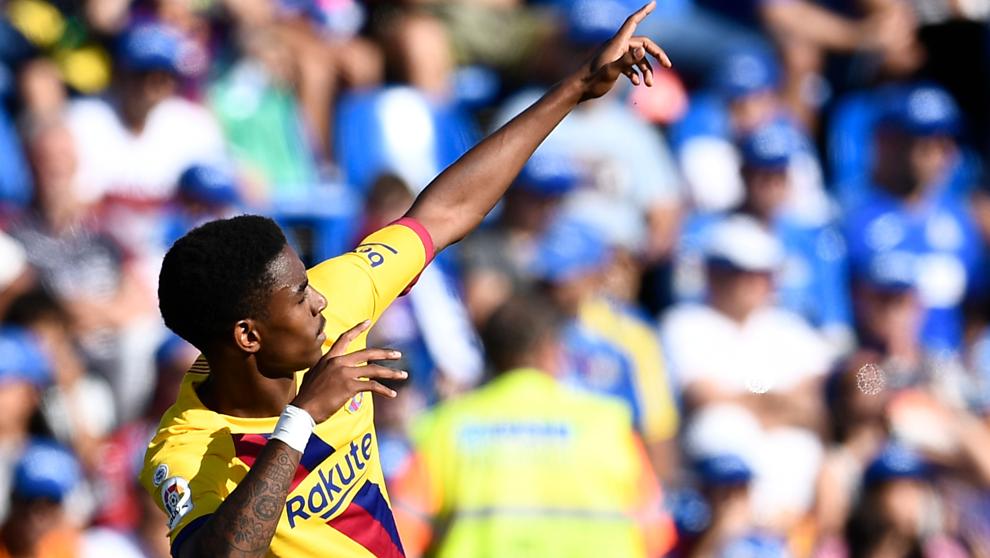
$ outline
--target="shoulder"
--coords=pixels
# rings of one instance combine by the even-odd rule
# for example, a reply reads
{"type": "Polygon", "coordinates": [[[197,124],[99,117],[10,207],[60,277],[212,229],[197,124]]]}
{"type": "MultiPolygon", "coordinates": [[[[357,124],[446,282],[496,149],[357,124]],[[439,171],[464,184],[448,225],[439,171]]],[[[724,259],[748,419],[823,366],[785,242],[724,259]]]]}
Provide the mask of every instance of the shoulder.
{"type": "Polygon", "coordinates": [[[146,451],[140,481],[149,491],[154,491],[164,479],[175,476],[180,476],[188,480],[199,475],[212,465],[209,457],[218,457],[231,454],[233,447],[229,429],[216,413],[207,410],[186,408],[181,399],[165,413],[146,451]]]}

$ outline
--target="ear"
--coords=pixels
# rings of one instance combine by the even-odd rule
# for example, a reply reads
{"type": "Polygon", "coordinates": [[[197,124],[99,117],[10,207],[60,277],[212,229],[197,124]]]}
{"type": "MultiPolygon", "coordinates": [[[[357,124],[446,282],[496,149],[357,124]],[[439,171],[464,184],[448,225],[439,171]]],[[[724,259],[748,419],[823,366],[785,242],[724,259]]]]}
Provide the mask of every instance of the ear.
{"type": "Polygon", "coordinates": [[[256,321],[252,319],[244,319],[239,321],[234,325],[233,332],[233,338],[236,345],[239,349],[247,353],[257,353],[261,347],[261,336],[258,330],[258,325],[256,321]]]}

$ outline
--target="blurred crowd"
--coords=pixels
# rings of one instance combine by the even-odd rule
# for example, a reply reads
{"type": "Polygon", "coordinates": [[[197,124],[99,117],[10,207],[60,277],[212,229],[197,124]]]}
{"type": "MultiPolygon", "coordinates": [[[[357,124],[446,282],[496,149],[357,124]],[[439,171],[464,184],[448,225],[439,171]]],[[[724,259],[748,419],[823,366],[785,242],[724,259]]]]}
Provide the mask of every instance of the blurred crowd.
{"type": "MultiPolygon", "coordinates": [[[[990,301],[986,258],[990,232],[990,0],[664,0],[639,29],[667,49],[675,68],[657,73],[654,88],[628,86],[580,107],[547,139],[482,228],[441,255],[374,327],[368,344],[400,348],[411,377],[396,400],[376,402],[379,445],[393,500],[411,514],[399,524],[409,555],[477,556],[487,543],[476,527],[448,526],[512,501],[530,475],[515,457],[503,463],[471,453],[505,438],[530,449],[558,443],[570,431],[540,426],[541,413],[567,399],[554,389],[595,394],[575,419],[599,425],[599,438],[578,465],[533,461],[561,475],[539,504],[558,511],[583,483],[602,481],[597,499],[580,502],[584,514],[621,508],[646,515],[652,554],[685,557],[990,557],[990,301]],[[435,477],[463,461],[472,473],[447,486],[435,477]],[[499,489],[470,492],[498,477],[499,489]],[[468,500],[483,507],[459,513],[468,500]]],[[[344,252],[368,232],[397,219],[436,173],[578,66],[638,5],[630,0],[5,0],[0,6],[0,557],[168,557],[165,518],[135,481],[147,441],[197,352],[163,328],[154,295],[161,258],[172,241],[206,220],[247,212],[269,214],[281,224],[307,265],[344,252]]],[[[550,547],[576,533],[547,528],[550,547]]],[[[518,549],[510,556],[544,556],[538,545],[518,549]]],[[[596,555],[625,555],[620,544],[596,555]]]]}

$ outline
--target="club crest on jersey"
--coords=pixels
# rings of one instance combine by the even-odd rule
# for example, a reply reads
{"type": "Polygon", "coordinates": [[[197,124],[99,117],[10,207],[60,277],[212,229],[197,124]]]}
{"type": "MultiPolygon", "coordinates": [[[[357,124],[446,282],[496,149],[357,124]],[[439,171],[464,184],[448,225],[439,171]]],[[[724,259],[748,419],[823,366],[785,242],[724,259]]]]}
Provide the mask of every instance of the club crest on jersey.
{"type": "Polygon", "coordinates": [[[168,517],[168,525],[170,530],[174,528],[182,518],[194,507],[191,498],[191,491],[188,483],[185,479],[176,476],[167,479],[163,482],[160,493],[164,509],[168,517]]]}
{"type": "Polygon", "coordinates": [[[169,470],[168,465],[163,463],[158,466],[155,471],[153,477],[153,484],[157,487],[161,485],[165,480],[168,476],[169,470]]]}
{"type": "Polygon", "coordinates": [[[355,413],[359,411],[361,407],[364,393],[360,392],[351,398],[347,406],[347,410],[351,413],[355,413]]]}

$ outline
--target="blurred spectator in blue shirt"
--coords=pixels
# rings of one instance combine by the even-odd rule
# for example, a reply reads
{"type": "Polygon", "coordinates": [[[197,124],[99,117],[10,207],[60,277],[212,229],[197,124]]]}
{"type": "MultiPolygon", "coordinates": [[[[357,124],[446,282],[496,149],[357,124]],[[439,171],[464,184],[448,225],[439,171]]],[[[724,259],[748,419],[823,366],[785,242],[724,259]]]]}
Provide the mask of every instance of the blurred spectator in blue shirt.
{"type": "Polygon", "coordinates": [[[659,340],[652,326],[636,315],[630,307],[602,296],[602,288],[610,255],[608,246],[592,226],[570,217],[563,217],[556,220],[538,241],[530,269],[557,307],[570,320],[563,333],[564,352],[568,363],[568,373],[565,380],[581,388],[620,399],[630,408],[636,428],[643,438],[652,463],[658,474],[666,480],[676,471],[677,456],[672,441],[679,426],[679,415],[669,381],[659,340]]]}
{"type": "MultiPolygon", "coordinates": [[[[745,196],[731,212],[751,216],[778,239],[784,250],[784,260],[775,277],[775,301],[777,305],[799,314],[825,333],[838,350],[848,349],[852,339],[852,321],[846,276],[844,243],[839,232],[828,226],[810,227],[794,219],[784,207],[792,192],[789,169],[794,158],[800,156],[800,138],[789,125],[778,122],[760,127],[741,139],[741,171],[745,196]]],[[[701,300],[705,293],[704,249],[713,228],[727,216],[723,214],[701,214],[689,218],[682,231],[675,258],[674,293],[678,300],[701,300]]]]}
{"type": "Polygon", "coordinates": [[[529,160],[503,200],[497,220],[489,226],[472,233],[458,248],[465,300],[473,323],[477,325],[485,323],[491,311],[500,306],[515,292],[529,287],[533,280],[531,269],[536,253],[537,242],[548,226],[553,223],[566,196],[582,185],[586,178],[578,160],[563,155],[539,153],[529,160]]]}
{"type": "Polygon", "coordinates": [[[980,286],[975,270],[983,255],[981,240],[970,212],[962,199],[944,193],[945,180],[953,166],[957,152],[954,137],[960,126],[957,108],[945,92],[928,86],[908,87],[895,94],[879,126],[875,140],[876,156],[873,175],[875,186],[866,195],[861,205],[851,209],[845,221],[850,263],[855,275],[866,266],[886,265],[885,260],[909,260],[921,303],[926,312],[920,335],[925,346],[932,350],[955,352],[960,350],[962,339],[962,317],[960,308],[966,296],[980,286]]]}
{"type": "Polygon", "coordinates": [[[688,112],[672,129],[672,136],[694,206],[701,212],[727,210],[740,203],[745,194],[740,168],[741,155],[736,143],[741,138],[771,124],[790,129],[793,152],[787,166],[791,188],[783,209],[792,219],[810,225],[820,225],[828,220],[830,212],[829,201],[824,190],[822,172],[816,149],[807,132],[795,119],[782,102],[780,95],[780,70],[772,54],[754,50],[733,53],[723,60],[712,74],[710,87],[692,96],[688,112]]]}
{"type": "Polygon", "coordinates": [[[679,543],[674,555],[688,558],[726,555],[728,547],[755,529],[751,498],[751,482],[753,478],[753,471],[743,458],[732,453],[716,453],[695,458],[691,471],[699,487],[701,499],[695,505],[702,505],[705,511],[702,515],[700,509],[696,511],[705,519],[692,526],[680,526],[679,543]]]}

